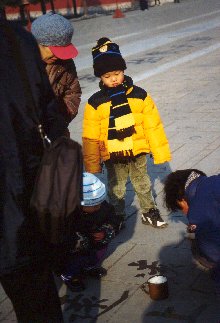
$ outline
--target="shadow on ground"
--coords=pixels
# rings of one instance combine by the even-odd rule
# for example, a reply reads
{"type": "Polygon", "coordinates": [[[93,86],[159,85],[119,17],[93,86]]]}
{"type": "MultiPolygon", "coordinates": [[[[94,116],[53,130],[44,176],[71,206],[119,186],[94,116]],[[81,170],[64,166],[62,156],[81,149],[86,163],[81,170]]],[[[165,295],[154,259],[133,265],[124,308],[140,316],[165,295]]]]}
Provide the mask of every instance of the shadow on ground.
{"type": "MultiPolygon", "coordinates": [[[[182,241],[177,244],[171,244],[164,247],[160,251],[157,268],[158,269],[156,274],[160,274],[166,276],[168,280],[169,290],[169,298],[161,301],[152,301],[151,305],[148,307],[143,315],[143,323],[165,322],[172,323],[178,322],[199,323],[206,323],[210,322],[215,323],[219,323],[220,313],[219,302],[216,298],[213,281],[211,279],[209,271],[195,262],[191,256],[190,247],[190,243],[188,239],[183,237],[182,241]]],[[[143,286],[143,290],[148,288],[145,283],[143,286]]]]}

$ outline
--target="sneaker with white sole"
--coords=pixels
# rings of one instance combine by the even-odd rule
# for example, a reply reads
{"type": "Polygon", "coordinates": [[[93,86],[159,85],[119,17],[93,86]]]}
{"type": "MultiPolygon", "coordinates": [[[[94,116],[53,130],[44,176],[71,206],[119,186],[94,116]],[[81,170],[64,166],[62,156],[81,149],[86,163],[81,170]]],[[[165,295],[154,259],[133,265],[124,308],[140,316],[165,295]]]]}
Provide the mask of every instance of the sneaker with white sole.
{"type": "Polygon", "coordinates": [[[159,210],[155,208],[151,208],[147,213],[143,213],[142,216],[142,223],[146,225],[150,225],[155,228],[164,228],[168,226],[168,223],[165,222],[160,215],[160,214],[159,210]]]}

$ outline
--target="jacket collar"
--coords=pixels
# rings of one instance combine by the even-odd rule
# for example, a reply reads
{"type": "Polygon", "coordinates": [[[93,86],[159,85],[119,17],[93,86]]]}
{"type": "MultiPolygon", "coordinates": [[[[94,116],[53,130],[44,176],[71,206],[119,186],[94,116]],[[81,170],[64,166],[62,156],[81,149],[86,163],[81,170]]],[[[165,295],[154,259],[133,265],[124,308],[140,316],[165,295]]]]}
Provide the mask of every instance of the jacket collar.
{"type": "Polygon", "coordinates": [[[187,187],[185,191],[185,196],[188,203],[190,204],[190,203],[194,198],[196,194],[197,188],[199,184],[206,176],[202,176],[203,175],[199,176],[200,177],[194,179],[187,187]]]}

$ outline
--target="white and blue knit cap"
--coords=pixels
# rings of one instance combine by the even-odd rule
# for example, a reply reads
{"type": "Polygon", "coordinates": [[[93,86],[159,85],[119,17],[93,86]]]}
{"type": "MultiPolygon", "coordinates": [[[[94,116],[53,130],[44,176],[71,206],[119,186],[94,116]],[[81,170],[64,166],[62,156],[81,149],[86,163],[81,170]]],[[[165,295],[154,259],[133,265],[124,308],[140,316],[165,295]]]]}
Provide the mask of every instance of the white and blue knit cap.
{"type": "Polygon", "coordinates": [[[105,200],[106,196],[106,192],[105,185],[94,175],[90,173],[84,172],[83,175],[83,202],[80,203],[84,206],[94,206],[100,204],[105,200]]]}
{"type": "Polygon", "coordinates": [[[39,44],[49,47],[55,56],[62,59],[66,59],[73,58],[77,56],[78,52],[71,42],[74,31],[74,29],[70,21],[62,16],[58,14],[52,12],[48,13],[40,16],[33,21],[31,28],[32,33],[36,39],[39,44]]]}

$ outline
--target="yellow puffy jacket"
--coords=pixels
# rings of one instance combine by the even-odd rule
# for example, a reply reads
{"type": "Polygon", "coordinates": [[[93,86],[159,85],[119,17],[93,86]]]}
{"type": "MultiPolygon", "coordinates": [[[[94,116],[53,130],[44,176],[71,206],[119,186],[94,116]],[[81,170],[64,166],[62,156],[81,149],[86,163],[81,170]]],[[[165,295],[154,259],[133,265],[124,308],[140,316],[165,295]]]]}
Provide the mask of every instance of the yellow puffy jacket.
{"type": "MultiPolygon", "coordinates": [[[[126,94],[127,98],[129,104],[135,120],[135,127],[136,133],[132,134],[133,144],[133,155],[135,156],[142,153],[152,153],[155,164],[163,163],[171,160],[171,155],[169,145],[159,113],[153,100],[145,90],[132,84],[132,78],[126,77],[132,85],[128,90],[126,94]]],[[[82,137],[83,141],[83,150],[85,170],[91,173],[101,172],[101,162],[108,160],[110,156],[108,152],[108,130],[109,120],[111,101],[104,90],[102,90],[95,93],[88,101],[85,107],[83,123],[83,133],[82,137]]]]}

